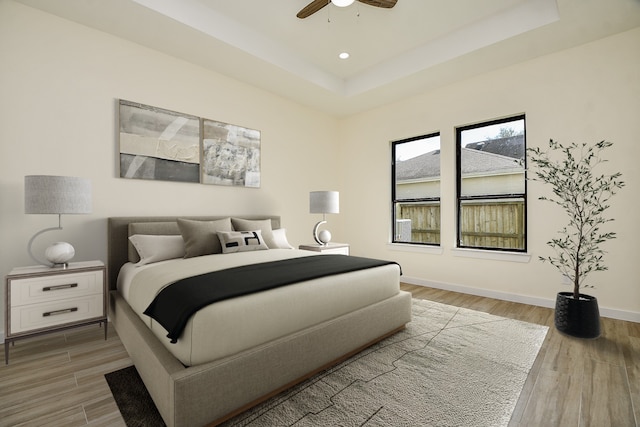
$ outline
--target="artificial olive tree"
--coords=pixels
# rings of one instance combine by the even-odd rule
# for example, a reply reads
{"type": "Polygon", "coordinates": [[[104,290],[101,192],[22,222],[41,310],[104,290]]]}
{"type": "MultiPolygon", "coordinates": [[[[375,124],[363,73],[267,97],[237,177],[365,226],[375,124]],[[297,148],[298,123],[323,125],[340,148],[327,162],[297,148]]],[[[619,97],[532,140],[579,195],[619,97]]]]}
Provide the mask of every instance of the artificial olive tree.
{"type": "Polygon", "coordinates": [[[601,246],[605,242],[616,237],[616,232],[603,231],[600,227],[614,219],[605,216],[609,200],[625,183],[620,180],[621,173],[617,172],[610,175],[596,174],[595,169],[606,160],[601,156],[606,149],[612,146],[612,142],[602,141],[591,145],[584,143],[580,144],[572,143],[566,146],[554,140],[550,140],[548,150],[544,151],[539,148],[528,149],[529,160],[535,167],[535,177],[528,178],[550,185],[554,195],[549,197],[543,196],[538,199],[549,201],[563,208],[568,218],[568,224],[558,232],[558,237],[552,239],[546,243],[554,250],[555,256],[539,256],[540,260],[548,262],[554,266],[573,283],[573,299],[580,299],[580,287],[590,287],[583,282],[591,272],[608,270],[603,261],[604,251],[601,246]]]}

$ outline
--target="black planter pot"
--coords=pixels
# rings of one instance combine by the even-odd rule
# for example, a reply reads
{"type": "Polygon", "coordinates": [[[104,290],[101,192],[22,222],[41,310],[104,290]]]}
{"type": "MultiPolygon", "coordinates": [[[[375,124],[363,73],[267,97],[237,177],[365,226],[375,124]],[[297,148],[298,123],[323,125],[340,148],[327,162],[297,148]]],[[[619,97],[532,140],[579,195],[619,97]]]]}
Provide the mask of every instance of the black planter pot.
{"type": "Polygon", "coordinates": [[[559,331],[571,336],[582,338],[596,338],[600,336],[600,318],[597,299],[595,297],[579,293],[580,299],[573,299],[573,292],[559,292],[557,295],[555,313],[555,326],[559,331]]]}

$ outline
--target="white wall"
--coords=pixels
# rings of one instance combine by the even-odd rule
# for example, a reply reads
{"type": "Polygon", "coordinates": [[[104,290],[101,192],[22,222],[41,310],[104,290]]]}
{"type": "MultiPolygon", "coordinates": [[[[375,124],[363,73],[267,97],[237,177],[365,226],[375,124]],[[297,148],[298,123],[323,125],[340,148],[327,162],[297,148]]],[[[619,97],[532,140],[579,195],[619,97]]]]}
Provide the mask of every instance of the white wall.
{"type": "Polygon", "coordinates": [[[333,175],[310,173],[312,161],[329,162],[333,159],[337,137],[337,123],[335,119],[262,91],[166,55],[10,1],[0,2],[0,214],[0,274],[3,278],[13,267],[33,264],[26,251],[28,239],[40,229],[57,225],[55,215],[24,215],[23,176],[33,174],[69,175],[89,178],[93,185],[93,211],[91,215],[63,216],[64,230],[46,233],[36,241],[35,249],[40,252],[53,241],[66,240],[76,247],[76,260],[106,259],[106,217],[121,215],[281,214],[292,244],[312,243],[312,227],[321,217],[308,213],[308,191],[338,188],[338,178],[333,175]],[[252,128],[262,131],[261,189],[194,184],[122,179],[118,177],[117,161],[116,109],[119,98],[252,128]]]}
{"type": "Polygon", "coordinates": [[[398,260],[402,264],[405,280],[421,283],[431,282],[450,289],[460,286],[473,293],[498,295],[545,304],[552,303],[557,291],[566,290],[554,268],[537,260],[538,256],[550,253],[545,244],[564,223],[563,213],[552,205],[536,199],[548,190],[537,183],[529,183],[528,229],[530,262],[517,262],[456,256],[455,245],[455,127],[525,112],[528,147],[544,146],[550,138],[565,142],[596,142],[605,138],[615,143],[604,172],[621,171],[627,185],[612,202],[610,214],[617,219],[611,225],[620,237],[606,245],[609,271],[593,274],[591,281],[597,288],[587,291],[597,297],[605,315],[608,309],[617,310],[616,314],[640,320],[640,283],[638,201],[637,196],[640,183],[640,73],[640,28],[605,39],[478,76],[471,79],[343,120],[341,126],[343,177],[340,218],[346,226],[345,236],[352,246],[352,253],[398,260]],[[387,243],[390,233],[390,141],[435,132],[441,131],[442,181],[442,253],[393,250],[387,243]]]}

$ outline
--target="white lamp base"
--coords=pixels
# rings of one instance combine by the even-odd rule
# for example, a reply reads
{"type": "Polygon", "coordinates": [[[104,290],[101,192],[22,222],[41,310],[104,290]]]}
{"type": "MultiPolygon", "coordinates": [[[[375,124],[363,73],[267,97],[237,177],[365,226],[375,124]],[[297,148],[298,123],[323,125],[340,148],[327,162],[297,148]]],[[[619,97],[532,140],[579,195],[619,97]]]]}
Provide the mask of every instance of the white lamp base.
{"type": "Polygon", "coordinates": [[[314,240],[320,245],[326,246],[330,241],[332,236],[331,237],[331,233],[327,230],[318,231],[319,227],[328,221],[320,221],[315,225],[313,230],[314,240]]]}
{"type": "Polygon", "coordinates": [[[330,242],[332,235],[331,237],[331,233],[327,230],[322,230],[319,234],[319,240],[323,243],[321,244],[326,245],[330,242]]]}
{"type": "Polygon", "coordinates": [[[32,245],[35,239],[40,235],[46,232],[56,230],[62,230],[61,221],[61,216],[59,213],[58,218],[59,222],[57,227],[46,228],[36,233],[29,241],[27,246],[27,250],[30,256],[37,264],[46,265],[50,267],[64,267],[68,266],[68,262],[76,254],[73,246],[65,242],[57,242],[48,247],[45,252],[46,261],[41,260],[35,256],[32,251],[32,245]]]}
{"type": "Polygon", "coordinates": [[[75,256],[75,251],[74,247],[70,244],[66,242],[55,242],[45,250],[45,258],[55,267],[64,267],[68,266],[68,262],[75,256]]]}

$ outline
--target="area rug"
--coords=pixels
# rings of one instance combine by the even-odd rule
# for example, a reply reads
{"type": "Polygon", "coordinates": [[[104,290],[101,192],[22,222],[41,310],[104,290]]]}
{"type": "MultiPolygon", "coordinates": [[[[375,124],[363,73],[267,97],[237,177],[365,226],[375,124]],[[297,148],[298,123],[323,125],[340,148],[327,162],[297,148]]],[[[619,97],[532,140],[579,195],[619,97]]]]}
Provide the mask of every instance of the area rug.
{"type": "MultiPolygon", "coordinates": [[[[311,378],[226,422],[224,426],[469,426],[507,426],[529,372],[547,333],[547,327],[424,300],[413,299],[413,319],[406,329],[352,357],[346,361],[311,378]]],[[[144,416],[141,409],[137,414],[144,416]]]]}
{"type": "Polygon", "coordinates": [[[128,427],[161,427],[166,426],[164,422],[135,367],[131,366],[104,375],[113,395],[120,412],[128,427]]]}

